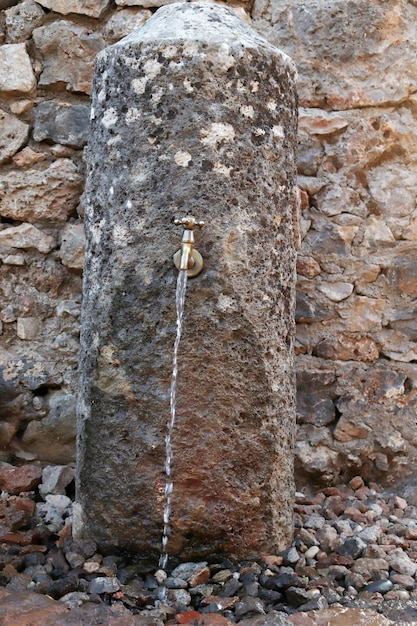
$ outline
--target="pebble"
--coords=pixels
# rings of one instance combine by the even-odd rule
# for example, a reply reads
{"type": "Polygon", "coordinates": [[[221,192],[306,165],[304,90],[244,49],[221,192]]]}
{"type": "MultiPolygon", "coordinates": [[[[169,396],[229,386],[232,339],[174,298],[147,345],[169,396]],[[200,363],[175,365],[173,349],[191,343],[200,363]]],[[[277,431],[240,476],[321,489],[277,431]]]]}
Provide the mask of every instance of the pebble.
{"type": "Polygon", "coordinates": [[[114,593],[120,590],[121,586],[117,578],[97,577],[92,580],[89,584],[88,589],[89,593],[93,594],[114,593]]]}
{"type": "Polygon", "coordinates": [[[150,624],[166,622],[174,626],[173,616],[177,615],[176,623],[191,623],[201,626],[229,626],[236,621],[246,626],[270,626],[305,623],[292,620],[295,615],[327,615],[331,608],[350,607],[352,611],[367,610],[388,614],[392,602],[399,603],[407,611],[407,602],[416,601],[416,564],[417,511],[403,499],[385,498],[357,480],[350,486],[333,487],[313,496],[297,496],[294,544],[280,553],[256,562],[252,559],[239,563],[218,559],[214,562],[183,563],[171,570],[142,571],[141,566],[120,555],[101,555],[94,541],[70,539],[71,501],[65,493],[72,468],[67,473],[61,468],[55,467],[44,472],[38,489],[18,496],[4,493],[0,502],[0,529],[0,583],[8,594],[33,592],[52,598],[74,612],[101,599],[113,606],[120,606],[128,617],[138,613],[150,624]],[[166,586],[168,606],[157,606],[161,586],[166,586]],[[61,538],[55,525],[62,528],[65,522],[65,533],[61,538]],[[46,502],[40,501],[39,489],[46,502]]]}

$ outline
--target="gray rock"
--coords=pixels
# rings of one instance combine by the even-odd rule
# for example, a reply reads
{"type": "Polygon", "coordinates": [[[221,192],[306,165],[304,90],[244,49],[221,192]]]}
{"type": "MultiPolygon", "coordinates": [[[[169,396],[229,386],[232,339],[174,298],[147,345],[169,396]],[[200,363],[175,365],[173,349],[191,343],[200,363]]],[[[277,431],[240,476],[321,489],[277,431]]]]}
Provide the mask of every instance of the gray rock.
{"type": "Polygon", "coordinates": [[[186,589],[188,585],[186,581],[181,578],[177,577],[169,576],[165,581],[165,586],[169,589],[186,589]]]}
{"type": "Polygon", "coordinates": [[[120,590],[121,586],[117,578],[98,577],[90,581],[88,589],[89,593],[93,594],[114,593],[120,590]]]}
{"type": "Polygon", "coordinates": [[[310,601],[312,599],[311,594],[309,590],[297,587],[289,587],[285,592],[285,596],[290,605],[295,607],[299,607],[310,601]]]}
{"type": "Polygon", "coordinates": [[[34,0],[24,0],[16,6],[12,7],[5,11],[5,21],[7,32],[7,38],[10,43],[18,43],[30,39],[34,28],[41,26],[45,16],[44,12],[34,0]]]}
{"type": "Polygon", "coordinates": [[[90,108],[83,104],[74,105],[61,104],[51,101],[39,103],[35,110],[35,124],[33,134],[35,141],[39,141],[50,140],[56,143],[80,148],[86,145],[88,139],[90,120],[89,122],[90,108]]]}
{"type": "Polygon", "coordinates": [[[169,592],[169,597],[170,601],[174,603],[174,605],[181,606],[181,607],[191,605],[191,596],[189,592],[185,589],[170,589],[169,592]]]}
{"type": "Polygon", "coordinates": [[[14,116],[0,109],[0,164],[5,162],[15,154],[27,141],[29,130],[29,126],[14,116]]]}
{"type": "Polygon", "coordinates": [[[328,608],[328,604],[327,599],[320,595],[315,597],[299,607],[299,610],[304,612],[313,611],[322,611],[328,608]]]}
{"type": "Polygon", "coordinates": [[[326,521],[324,517],[320,515],[314,514],[310,516],[309,516],[305,522],[304,524],[304,528],[310,529],[317,530],[323,529],[326,525],[326,521]]]}
{"type": "Polygon", "coordinates": [[[236,617],[239,619],[246,615],[252,614],[264,614],[265,612],[263,602],[258,598],[250,596],[244,596],[239,603],[238,601],[234,608],[236,617]]]}
{"type": "Polygon", "coordinates": [[[338,546],[336,550],[338,554],[346,556],[351,556],[354,560],[360,557],[367,545],[360,537],[349,537],[338,546]]]}
{"type": "Polygon", "coordinates": [[[183,579],[187,582],[189,582],[191,578],[195,576],[198,572],[207,567],[207,561],[194,563],[192,562],[186,563],[182,563],[175,568],[171,573],[171,577],[183,579]]]}
{"type": "Polygon", "coordinates": [[[283,557],[283,563],[286,567],[288,565],[293,566],[296,564],[300,557],[300,555],[295,547],[290,547],[290,548],[283,552],[281,552],[281,556],[283,557]]]}
{"type": "Polygon", "coordinates": [[[75,472],[74,467],[61,465],[53,466],[50,465],[43,468],[42,473],[42,481],[39,487],[39,493],[44,499],[49,494],[58,494],[65,495],[65,490],[66,488],[74,478],[75,472]]]}
{"type": "Polygon", "coordinates": [[[336,417],[336,408],[330,396],[335,380],[335,376],[334,372],[328,371],[320,372],[320,374],[313,372],[299,371],[297,374],[297,419],[298,423],[310,423],[316,426],[323,426],[332,423],[336,417]]]}
{"type": "Polygon", "coordinates": [[[373,581],[367,584],[364,590],[370,593],[379,593],[384,594],[391,590],[394,585],[390,580],[386,579],[380,579],[382,580],[373,581]]]}
{"type": "Polygon", "coordinates": [[[292,433],[294,426],[294,396],[291,349],[293,323],[294,231],[296,204],[294,144],[295,123],[293,65],[225,7],[203,3],[183,3],[162,8],[137,31],[98,55],[92,103],[92,134],[87,156],[86,221],[87,249],[84,285],[79,422],[80,436],[78,486],[81,533],[157,557],[161,542],[164,442],[169,405],[176,270],[172,266],[172,253],[178,249],[182,233],[172,226],[172,219],[192,210],[209,222],[207,230],[196,234],[206,267],[187,291],[186,321],[178,390],[178,419],[175,430],[176,468],[170,554],[198,558],[215,550],[236,556],[261,553],[273,554],[289,545],[292,532],[292,433]],[[139,495],[126,505],[126,492],[139,495]]]}
{"type": "Polygon", "coordinates": [[[270,611],[265,615],[258,615],[251,617],[247,617],[241,622],[246,626],[292,626],[292,622],[288,621],[288,617],[285,613],[276,611],[270,611]]]}
{"type": "Polygon", "coordinates": [[[358,537],[363,541],[369,544],[377,543],[382,533],[381,527],[378,525],[370,526],[359,532],[358,537]]]}

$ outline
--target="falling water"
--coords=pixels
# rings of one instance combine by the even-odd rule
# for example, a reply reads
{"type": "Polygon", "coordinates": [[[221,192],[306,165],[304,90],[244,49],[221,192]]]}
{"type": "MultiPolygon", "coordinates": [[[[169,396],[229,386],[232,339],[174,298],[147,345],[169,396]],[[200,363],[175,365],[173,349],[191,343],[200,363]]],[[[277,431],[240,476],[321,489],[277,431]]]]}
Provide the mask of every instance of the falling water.
{"type": "MultiPolygon", "coordinates": [[[[176,416],[176,391],[178,371],[178,351],[181,338],[184,307],[187,283],[187,272],[182,270],[178,275],[176,291],[176,311],[177,315],[176,330],[176,335],[173,354],[173,365],[170,396],[170,418],[167,425],[167,431],[165,439],[166,445],[166,449],[165,472],[166,476],[165,491],[165,503],[163,519],[164,525],[162,539],[162,549],[158,567],[164,571],[168,560],[167,546],[170,530],[170,524],[171,506],[173,487],[173,481],[171,476],[173,459],[172,437],[176,416]]],[[[161,602],[166,602],[166,588],[162,587],[160,597],[161,602]]]]}

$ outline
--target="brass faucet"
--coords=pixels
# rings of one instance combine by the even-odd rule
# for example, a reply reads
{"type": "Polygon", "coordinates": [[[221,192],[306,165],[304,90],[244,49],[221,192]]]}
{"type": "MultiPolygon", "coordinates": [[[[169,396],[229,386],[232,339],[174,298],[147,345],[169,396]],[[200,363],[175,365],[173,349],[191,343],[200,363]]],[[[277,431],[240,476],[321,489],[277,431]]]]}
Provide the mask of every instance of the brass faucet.
{"type": "Polygon", "coordinates": [[[203,267],[203,260],[201,255],[194,247],[195,240],[194,237],[194,228],[197,226],[201,228],[204,224],[204,221],[197,222],[193,215],[188,215],[181,219],[175,219],[174,222],[177,225],[182,225],[184,228],[181,244],[181,249],[175,253],[173,259],[175,265],[179,271],[186,270],[188,277],[193,277],[199,274],[203,267]]]}

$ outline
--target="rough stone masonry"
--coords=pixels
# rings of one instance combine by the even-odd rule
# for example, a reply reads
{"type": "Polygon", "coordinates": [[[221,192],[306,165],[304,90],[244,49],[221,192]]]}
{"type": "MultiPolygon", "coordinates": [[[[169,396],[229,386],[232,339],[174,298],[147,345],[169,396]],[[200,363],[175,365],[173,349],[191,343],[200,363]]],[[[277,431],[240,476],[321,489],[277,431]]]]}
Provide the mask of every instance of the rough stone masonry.
{"type": "Polygon", "coordinates": [[[179,363],[177,421],[173,436],[174,456],[172,531],[167,552],[187,558],[216,553],[237,557],[276,552],[289,544],[292,533],[293,467],[292,456],[295,419],[293,368],[295,252],[298,200],[295,173],[296,116],[295,69],[289,58],[257,34],[228,8],[201,3],[164,6],[136,32],[98,55],[93,87],[85,214],[87,243],[82,318],[76,528],[79,535],[92,536],[102,545],[111,544],[157,558],[163,526],[165,444],[175,327],[175,286],[177,273],[171,258],[180,245],[181,233],[172,220],[190,212],[207,222],[195,245],[206,260],[203,273],[189,282],[179,363]]]}

